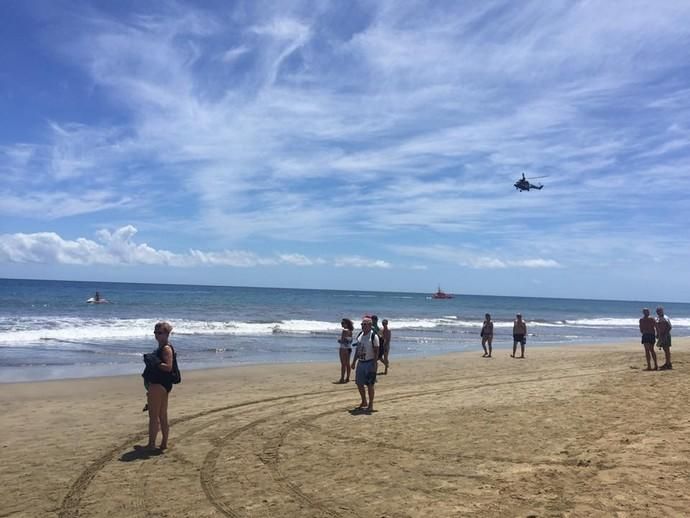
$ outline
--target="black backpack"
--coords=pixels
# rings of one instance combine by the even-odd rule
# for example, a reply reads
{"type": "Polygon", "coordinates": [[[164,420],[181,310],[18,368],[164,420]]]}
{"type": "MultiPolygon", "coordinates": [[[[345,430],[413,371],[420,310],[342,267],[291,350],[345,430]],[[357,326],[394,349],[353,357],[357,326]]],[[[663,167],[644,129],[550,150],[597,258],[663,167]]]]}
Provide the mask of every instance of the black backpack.
{"type": "Polygon", "coordinates": [[[176,357],[176,353],[173,348],[173,367],[171,373],[171,381],[173,384],[177,384],[181,383],[181,373],[179,369],[176,357]]]}

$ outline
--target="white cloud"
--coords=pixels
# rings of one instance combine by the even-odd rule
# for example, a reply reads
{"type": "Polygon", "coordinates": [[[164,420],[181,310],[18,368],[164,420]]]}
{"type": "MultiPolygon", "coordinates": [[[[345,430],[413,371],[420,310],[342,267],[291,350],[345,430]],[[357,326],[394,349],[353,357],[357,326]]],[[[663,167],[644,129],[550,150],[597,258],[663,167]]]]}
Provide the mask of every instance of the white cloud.
{"type": "Polygon", "coordinates": [[[242,250],[205,251],[193,249],[184,254],[155,248],[145,243],[136,243],[134,239],[138,231],[133,225],[127,225],[113,231],[102,229],[96,233],[97,241],[81,238],[67,240],[52,232],[25,234],[21,233],[0,235],[0,262],[87,265],[162,265],[176,267],[219,266],[242,268],[284,265],[303,266],[331,265],[339,267],[374,268],[391,268],[390,264],[385,261],[354,256],[335,259],[331,261],[323,258],[310,258],[300,253],[283,253],[272,256],[262,256],[250,251],[242,250]]]}
{"type": "Polygon", "coordinates": [[[79,193],[55,192],[51,193],[41,192],[35,192],[22,196],[18,196],[10,192],[0,190],[0,214],[6,214],[17,215],[28,218],[55,219],[85,214],[91,214],[117,208],[132,206],[132,199],[115,192],[87,190],[79,193]]]}
{"type": "Polygon", "coordinates": [[[291,253],[293,254],[279,254],[278,257],[281,263],[288,264],[296,266],[304,266],[321,265],[327,262],[323,259],[319,258],[313,259],[307,257],[301,254],[291,253]]]}
{"type": "Polygon", "coordinates": [[[229,49],[223,53],[220,60],[226,63],[230,63],[236,60],[243,55],[247,53],[250,49],[245,45],[240,46],[229,49]]]}
{"type": "Polygon", "coordinates": [[[376,259],[372,259],[359,256],[342,256],[344,257],[339,257],[334,260],[334,265],[337,267],[362,268],[385,268],[383,269],[391,268],[391,264],[387,261],[376,259]]]}
{"type": "Polygon", "coordinates": [[[403,255],[435,261],[440,263],[453,264],[469,267],[475,269],[537,268],[558,268],[562,266],[554,259],[535,258],[517,259],[504,259],[498,254],[494,256],[488,256],[481,252],[472,248],[451,247],[443,245],[432,245],[428,246],[395,246],[395,251],[403,255]]]}

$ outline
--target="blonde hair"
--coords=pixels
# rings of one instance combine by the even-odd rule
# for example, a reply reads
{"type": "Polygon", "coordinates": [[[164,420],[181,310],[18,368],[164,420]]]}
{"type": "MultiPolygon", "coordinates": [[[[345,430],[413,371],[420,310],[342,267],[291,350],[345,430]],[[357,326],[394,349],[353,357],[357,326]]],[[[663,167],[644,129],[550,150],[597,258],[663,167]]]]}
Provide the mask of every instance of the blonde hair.
{"type": "Polygon", "coordinates": [[[161,321],[161,322],[156,323],[154,329],[157,330],[161,331],[167,334],[170,334],[173,328],[173,326],[169,323],[165,321],[161,321]]]}

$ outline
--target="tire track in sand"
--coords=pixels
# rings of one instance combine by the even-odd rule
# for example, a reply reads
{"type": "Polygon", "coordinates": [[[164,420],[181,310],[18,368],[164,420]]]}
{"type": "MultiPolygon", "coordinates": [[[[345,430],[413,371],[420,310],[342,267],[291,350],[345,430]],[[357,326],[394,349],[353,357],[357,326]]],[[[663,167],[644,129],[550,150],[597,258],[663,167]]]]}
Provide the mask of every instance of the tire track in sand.
{"type": "MultiPolygon", "coordinates": [[[[73,518],[79,516],[81,500],[95,476],[117,457],[119,453],[133,443],[139,442],[148,436],[145,430],[128,436],[120,443],[107,450],[100,456],[91,462],[78,476],[65,495],[58,511],[59,518],[73,518]]],[[[278,402],[310,396],[333,394],[343,394],[335,389],[316,392],[312,391],[232,404],[206,410],[171,420],[171,426],[189,422],[213,414],[268,403],[278,402]]],[[[463,390],[470,390],[478,388],[582,377],[613,372],[615,370],[596,370],[595,372],[559,377],[539,377],[527,379],[480,384],[471,386],[426,390],[384,399],[382,401],[391,401],[406,397],[410,397],[463,390]]],[[[239,516],[230,508],[220,503],[212,483],[212,470],[204,475],[202,470],[202,485],[208,498],[217,509],[227,516],[239,516]]],[[[226,435],[219,445],[212,449],[206,457],[205,465],[215,466],[212,453],[224,447],[225,443],[243,432],[273,417],[270,415],[246,425],[226,435]]],[[[485,378],[485,374],[470,377],[441,379],[434,383],[445,383],[485,378]]],[[[342,411],[342,407],[325,413],[325,415],[342,411]]],[[[294,494],[295,488],[293,484],[287,488],[294,494]]],[[[533,374],[539,374],[543,369],[538,369],[533,374]]],[[[284,477],[277,473],[279,479],[284,477]]],[[[547,372],[554,373],[553,369],[547,372]]]]}
{"type": "MultiPolygon", "coordinates": [[[[297,484],[290,482],[288,477],[282,473],[279,460],[279,452],[288,434],[322,417],[346,411],[347,408],[339,407],[301,418],[285,424],[278,435],[268,442],[261,452],[256,454],[263,464],[272,472],[274,481],[299,500],[317,510],[326,516],[339,517],[344,515],[304,493],[297,484]]],[[[215,486],[214,479],[217,468],[217,460],[222,450],[228,446],[233,439],[276,416],[269,415],[235,429],[218,439],[217,443],[207,454],[201,469],[200,475],[202,487],[210,503],[221,513],[232,518],[239,518],[243,515],[222,499],[220,493],[215,486]]],[[[496,387],[588,377],[618,371],[625,372],[624,368],[603,370],[598,369],[593,372],[581,373],[562,376],[542,376],[525,379],[499,381],[444,388],[439,388],[415,391],[380,399],[379,402],[392,402],[424,396],[455,392],[460,392],[492,387],[496,387]]],[[[300,407],[303,411],[334,404],[322,401],[310,407],[300,407]]],[[[353,509],[342,509],[349,516],[356,515],[353,509]]],[[[500,459],[499,461],[514,463],[521,461],[514,459],[500,459]]],[[[570,372],[567,368],[561,372],[570,372]]],[[[285,416],[284,411],[278,415],[285,416]]],[[[548,371],[553,374],[554,370],[548,371]]]]}
{"type": "MultiPolygon", "coordinates": [[[[58,511],[58,518],[74,518],[78,517],[82,497],[97,474],[109,463],[116,459],[118,455],[130,445],[141,441],[148,437],[148,431],[142,431],[128,436],[120,443],[108,449],[104,453],[89,464],[78,476],[65,495],[58,511]]],[[[332,389],[327,391],[315,392],[311,391],[302,393],[278,396],[217,407],[174,419],[169,422],[171,426],[188,422],[213,414],[268,403],[275,403],[292,399],[297,399],[301,397],[327,394],[336,392],[332,389]]]]}

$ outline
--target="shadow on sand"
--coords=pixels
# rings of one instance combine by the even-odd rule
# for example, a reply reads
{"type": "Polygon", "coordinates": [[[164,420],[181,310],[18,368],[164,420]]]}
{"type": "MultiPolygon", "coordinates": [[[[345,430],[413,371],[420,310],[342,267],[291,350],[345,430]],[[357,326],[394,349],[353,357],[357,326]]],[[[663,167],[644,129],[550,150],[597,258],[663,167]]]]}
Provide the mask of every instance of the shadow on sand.
{"type": "Polygon", "coordinates": [[[377,410],[369,410],[365,408],[358,407],[353,409],[348,410],[349,413],[354,416],[363,416],[370,415],[377,412],[377,410]]]}
{"type": "Polygon", "coordinates": [[[138,460],[144,460],[162,455],[163,451],[159,449],[149,449],[143,446],[135,445],[133,450],[124,453],[119,459],[122,462],[130,462],[138,460]]]}

